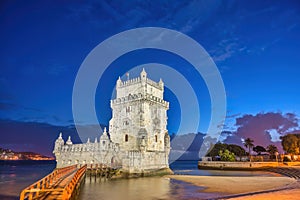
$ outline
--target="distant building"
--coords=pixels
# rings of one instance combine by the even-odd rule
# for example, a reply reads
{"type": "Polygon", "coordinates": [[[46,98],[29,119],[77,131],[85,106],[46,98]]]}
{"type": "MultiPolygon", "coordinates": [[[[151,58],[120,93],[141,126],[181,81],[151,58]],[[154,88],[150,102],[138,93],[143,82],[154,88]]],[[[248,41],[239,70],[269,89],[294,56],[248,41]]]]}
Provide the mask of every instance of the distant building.
{"type": "Polygon", "coordinates": [[[112,118],[109,123],[109,134],[105,128],[101,137],[93,142],[89,140],[83,144],[73,144],[71,140],[70,135],[66,143],[62,138],[62,133],[55,142],[54,153],[56,157],[58,168],[75,164],[96,164],[100,163],[112,166],[121,166],[123,171],[130,173],[139,173],[150,172],[154,170],[169,168],[168,160],[170,149],[170,138],[167,129],[167,111],[169,108],[169,103],[163,100],[164,84],[162,80],[155,82],[148,78],[144,68],[139,77],[130,80],[124,81],[119,78],[116,83],[116,99],[111,100],[112,118]]]}

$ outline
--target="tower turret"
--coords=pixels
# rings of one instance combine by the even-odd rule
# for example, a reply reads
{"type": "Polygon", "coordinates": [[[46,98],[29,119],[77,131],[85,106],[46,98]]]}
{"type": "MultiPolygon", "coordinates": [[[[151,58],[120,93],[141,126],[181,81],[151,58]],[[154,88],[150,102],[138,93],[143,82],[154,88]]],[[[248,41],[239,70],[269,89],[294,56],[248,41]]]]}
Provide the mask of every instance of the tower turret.
{"type": "Polygon", "coordinates": [[[71,136],[69,136],[67,141],[66,144],[68,145],[72,145],[73,144],[71,140],[71,136]]]}
{"type": "Polygon", "coordinates": [[[118,78],[116,86],[119,87],[122,85],[122,81],[119,75],[119,78],[118,78]]]}
{"type": "Polygon", "coordinates": [[[140,74],[141,80],[144,80],[144,82],[147,78],[147,74],[144,68],[143,68],[142,72],[140,74]]]}
{"type": "Polygon", "coordinates": [[[160,77],[159,85],[163,91],[164,88],[164,83],[160,77]]]}
{"type": "Polygon", "coordinates": [[[108,144],[110,141],[110,140],[107,133],[106,127],[105,126],[104,131],[101,137],[100,138],[100,142],[101,148],[106,149],[107,149],[108,144]]]}
{"type": "Polygon", "coordinates": [[[64,144],[64,141],[62,137],[62,133],[60,131],[59,137],[56,139],[53,153],[59,152],[64,144]]]}

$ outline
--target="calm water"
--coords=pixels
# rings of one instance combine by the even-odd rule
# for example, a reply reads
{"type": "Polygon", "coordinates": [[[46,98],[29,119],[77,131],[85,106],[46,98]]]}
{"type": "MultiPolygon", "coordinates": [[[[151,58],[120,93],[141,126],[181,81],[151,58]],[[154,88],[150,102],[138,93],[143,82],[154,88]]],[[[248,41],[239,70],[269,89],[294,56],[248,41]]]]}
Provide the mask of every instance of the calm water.
{"type": "Polygon", "coordinates": [[[52,172],[56,165],[55,161],[0,161],[0,200],[18,199],[20,192],[26,187],[30,185],[39,179],[52,172]]]}
{"type": "MultiPolygon", "coordinates": [[[[107,199],[114,200],[122,199],[126,200],[169,199],[184,199],[207,198],[214,197],[219,194],[213,194],[201,193],[202,188],[184,182],[162,177],[149,177],[145,178],[126,179],[107,181],[97,179],[97,180],[86,178],[86,181],[81,188],[80,199],[95,200],[107,199]]],[[[22,189],[48,174],[55,168],[55,161],[0,161],[0,199],[3,200],[17,199],[22,189]]],[[[178,161],[170,165],[171,169],[177,174],[212,176],[272,176],[272,174],[263,172],[231,171],[207,170],[197,170],[197,161],[178,161]]]]}
{"type": "MultiPolygon", "coordinates": [[[[214,193],[206,193],[200,192],[203,188],[187,183],[163,177],[148,177],[146,178],[141,178],[125,180],[119,180],[105,181],[100,179],[96,180],[87,178],[85,184],[81,187],[80,199],[99,200],[104,200],[108,199],[113,200],[120,200],[118,199],[127,200],[151,200],[184,199],[206,199],[220,196],[220,194],[214,193]]],[[[273,176],[273,174],[264,172],[242,171],[232,171],[210,170],[199,170],[197,167],[197,161],[177,161],[171,164],[170,167],[176,174],[211,176],[273,176]]]]}

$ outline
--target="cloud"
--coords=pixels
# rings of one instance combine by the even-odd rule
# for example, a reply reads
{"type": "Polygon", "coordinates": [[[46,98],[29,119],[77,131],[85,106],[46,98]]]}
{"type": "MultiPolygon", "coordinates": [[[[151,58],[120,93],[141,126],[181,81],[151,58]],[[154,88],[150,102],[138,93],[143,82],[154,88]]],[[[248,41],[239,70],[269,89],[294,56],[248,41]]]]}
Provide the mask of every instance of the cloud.
{"type": "Polygon", "coordinates": [[[19,110],[17,109],[24,111],[30,111],[41,112],[41,110],[39,109],[27,107],[13,103],[9,102],[0,102],[0,111],[4,111],[19,110]]]}
{"type": "Polygon", "coordinates": [[[72,134],[73,130],[63,127],[50,125],[50,124],[34,122],[25,122],[10,120],[6,120],[0,119],[0,130],[1,136],[0,147],[6,148],[10,148],[15,151],[31,151],[44,154],[48,156],[52,156],[52,153],[54,142],[58,135],[60,131],[62,131],[72,135],[75,140],[77,138],[72,134]]]}
{"type": "MultiPolygon", "coordinates": [[[[41,110],[37,108],[29,107],[16,103],[14,102],[16,101],[9,101],[1,100],[0,98],[0,118],[9,119],[24,119],[20,121],[33,121],[31,120],[40,118],[37,116],[45,115],[45,113],[41,110]]],[[[47,117],[45,116],[44,118],[46,119],[47,117]]]]}
{"type": "MultiPolygon", "coordinates": [[[[69,135],[71,136],[73,143],[81,143],[81,141],[86,142],[88,137],[93,141],[97,136],[99,141],[100,133],[96,136],[92,135],[88,135],[89,130],[93,129],[97,126],[93,125],[84,125],[76,127],[82,130],[79,131],[84,131],[88,134],[79,138],[76,128],[72,125],[66,126],[60,126],[52,125],[47,123],[33,122],[27,122],[11,120],[6,120],[0,119],[0,132],[1,134],[0,147],[12,149],[12,150],[21,152],[22,151],[28,151],[40,153],[47,156],[53,156],[52,152],[54,147],[54,143],[58,136],[61,131],[63,134],[63,139],[66,141],[69,135]]],[[[199,133],[188,133],[190,134],[179,135],[175,137],[178,137],[177,142],[172,142],[172,152],[181,151],[187,147],[187,149],[180,159],[198,159],[199,151],[205,134],[199,133]]],[[[99,125],[103,128],[104,128],[104,125],[99,125]]]]}
{"type": "Polygon", "coordinates": [[[72,20],[83,20],[87,23],[101,29],[111,27],[117,27],[122,30],[138,27],[149,26],[160,26],[177,30],[186,33],[193,31],[201,24],[209,20],[210,16],[211,18],[222,3],[218,1],[200,1],[196,0],[192,1],[165,1],[159,4],[149,0],[147,1],[130,1],[125,4],[123,2],[113,1],[115,2],[107,1],[89,1],[83,5],[75,4],[67,7],[66,18],[72,20]]]}
{"type": "Polygon", "coordinates": [[[0,102],[0,111],[3,110],[1,111],[9,110],[13,110],[17,108],[17,105],[10,103],[0,102]]]}
{"type": "Polygon", "coordinates": [[[278,6],[277,6],[271,5],[273,6],[265,7],[264,7],[260,9],[255,10],[245,11],[245,14],[239,17],[244,18],[250,18],[261,17],[261,15],[266,14],[273,13],[271,12],[276,12],[278,10],[278,6]]]}
{"type": "Polygon", "coordinates": [[[241,115],[241,113],[237,113],[235,114],[227,115],[226,118],[235,118],[241,115]]]}
{"type": "MultiPolygon", "coordinates": [[[[9,120],[0,119],[0,132],[1,134],[0,147],[5,148],[9,148],[15,151],[30,151],[40,153],[47,156],[53,156],[52,152],[54,147],[54,143],[59,134],[59,132],[63,132],[63,139],[66,141],[69,135],[71,136],[73,143],[81,143],[81,139],[80,139],[74,126],[60,126],[52,125],[47,123],[33,122],[25,122],[21,121],[9,120]]],[[[80,126],[79,128],[86,130],[93,128],[93,125],[86,126],[80,126]]],[[[83,138],[84,142],[88,139],[87,138],[83,138]]],[[[94,140],[94,137],[91,137],[91,140],[94,140]]],[[[100,134],[96,137],[100,137],[100,134]]]]}
{"type": "Polygon", "coordinates": [[[209,50],[209,52],[215,62],[219,62],[227,60],[229,58],[230,58],[237,53],[239,53],[243,51],[246,51],[247,48],[246,47],[241,45],[239,39],[237,38],[232,38],[230,39],[225,39],[221,40],[215,48],[211,50],[209,50]]]}
{"type": "Polygon", "coordinates": [[[182,154],[179,159],[180,160],[199,160],[199,152],[202,145],[205,134],[199,132],[197,133],[191,133],[176,135],[176,137],[174,140],[175,135],[171,135],[171,151],[170,158],[176,157],[177,153],[178,153],[182,154]]]}
{"type": "Polygon", "coordinates": [[[280,150],[281,148],[279,137],[283,135],[287,134],[291,132],[291,130],[299,130],[299,126],[297,116],[292,113],[288,113],[284,114],[279,112],[270,112],[266,113],[259,113],[255,115],[248,114],[241,117],[236,118],[235,126],[237,126],[237,130],[227,137],[223,142],[230,143],[234,143],[242,145],[241,140],[249,137],[253,139],[255,145],[259,145],[266,146],[270,144],[275,144],[280,150]]]}

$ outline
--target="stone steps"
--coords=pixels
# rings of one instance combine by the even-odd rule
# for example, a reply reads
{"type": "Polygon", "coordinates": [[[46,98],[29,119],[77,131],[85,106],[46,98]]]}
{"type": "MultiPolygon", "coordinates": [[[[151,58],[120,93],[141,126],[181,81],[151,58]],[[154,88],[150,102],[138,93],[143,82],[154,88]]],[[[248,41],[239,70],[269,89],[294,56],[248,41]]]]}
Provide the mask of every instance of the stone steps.
{"type": "Polygon", "coordinates": [[[284,167],[278,167],[274,168],[270,168],[266,170],[268,171],[280,174],[286,176],[293,178],[297,180],[300,180],[300,168],[284,167]]]}

